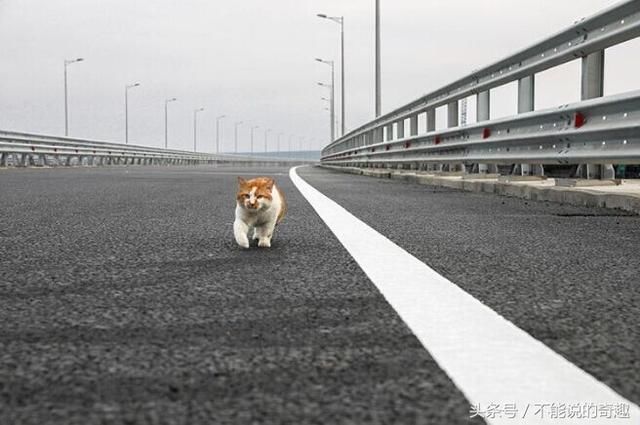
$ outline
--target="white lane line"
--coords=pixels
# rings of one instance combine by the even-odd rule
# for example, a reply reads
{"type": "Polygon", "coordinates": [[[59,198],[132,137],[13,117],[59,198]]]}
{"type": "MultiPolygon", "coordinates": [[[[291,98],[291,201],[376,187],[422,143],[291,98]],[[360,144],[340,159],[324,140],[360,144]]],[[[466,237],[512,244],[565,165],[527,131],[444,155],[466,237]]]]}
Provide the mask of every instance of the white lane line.
{"type": "Polygon", "coordinates": [[[503,411],[507,405],[518,413],[516,418],[505,417],[504,410],[500,417],[484,419],[491,424],[639,424],[640,408],[616,393],[610,388],[573,364],[510,322],[351,214],[338,204],[318,191],[299,177],[294,166],[290,171],[291,180],[373,283],[469,401],[484,411],[491,403],[498,404],[503,411]],[[587,411],[597,410],[598,414],[611,407],[624,410],[627,405],[629,418],[610,419],[606,416],[591,420],[587,417],[551,419],[553,406],[566,412],[579,406],[587,411]]]}

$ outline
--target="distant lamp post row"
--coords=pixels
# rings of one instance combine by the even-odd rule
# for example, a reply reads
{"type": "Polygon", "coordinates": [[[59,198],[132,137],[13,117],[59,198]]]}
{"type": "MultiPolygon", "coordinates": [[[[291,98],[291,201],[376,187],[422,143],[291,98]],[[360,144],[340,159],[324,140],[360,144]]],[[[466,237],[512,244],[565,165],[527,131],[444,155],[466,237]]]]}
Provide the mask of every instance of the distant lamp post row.
{"type": "MultiPolygon", "coordinates": [[[[68,137],[69,133],[69,121],[68,117],[69,113],[68,102],[68,84],[67,67],[71,64],[84,61],[83,57],[70,60],[64,60],[64,104],[65,126],[65,136],[68,137]]],[[[128,108],[129,90],[142,85],[138,82],[125,85],[124,101],[125,105],[125,144],[129,143],[129,125],[128,108]]],[[[168,149],[168,104],[177,101],[177,98],[173,97],[165,99],[164,106],[164,148],[168,149]]],[[[194,137],[194,152],[197,152],[197,114],[205,110],[205,107],[194,109],[193,115],[194,137]]],[[[226,115],[220,115],[216,117],[216,153],[220,153],[220,121],[226,117],[226,115]]],[[[238,154],[238,128],[244,121],[235,121],[234,151],[238,154]]],[[[251,153],[254,154],[254,130],[260,127],[256,125],[251,127],[251,153]]],[[[267,128],[265,131],[265,152],[268,152],[268,134],[273,130],[267,128]]],[[[277,151],[280,152],[281,148],[281,136],[285,133],[278,133],[277,138],[277,151]]],[[[291,151],[291,137],[288,144],[291,151]]],[[[327,63],[334,63],[327,61],[321,61],[327,63]]],[[[333,82],[333,70],[332,72],[332,84],[333,82]]]]}

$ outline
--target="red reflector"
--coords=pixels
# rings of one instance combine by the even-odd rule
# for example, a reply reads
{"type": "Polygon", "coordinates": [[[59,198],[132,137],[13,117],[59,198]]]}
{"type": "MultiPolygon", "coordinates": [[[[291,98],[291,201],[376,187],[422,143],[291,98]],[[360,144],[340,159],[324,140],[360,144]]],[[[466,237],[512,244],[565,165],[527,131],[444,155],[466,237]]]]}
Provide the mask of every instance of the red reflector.
{"type": "Polygon", "coordinates": [[[389,151],[387,150],[390,150],[390,146],[388,144],[385,149],[385,150],[389,151]]]}
{"type": "Polygon", "coordinates": [[[375,152],[375,148],[373,148],[372,147],[371,152],[375,152]]]}
{"type": "Polygon", "coordinates": [[[585,116],[580,112],[576,112],[574,118],[574,126],[575,128],[579,128],[583,126],[585,124],[586,120],[585,116]]]}
{"type": "Polygon", "coordinates": [[[410,148],[411,144],[410,142],[406,142],[405,145],[405,147],[406,149],[410,148]]]}
{"type": "Polygon", "coordinates": [[[484,128],[482,134],[482,138],[485,139],[489,138],[491,135],[491,129],[489,128],[484,128]]]}
{"type": "Polygon", "coordinates": [[[35,147],[32,146],[31,149],[33,151],[35,151],[35,147]]]}
{"type": "Polygon", "coordinates": [[[434,142],[437,146],[438,143],[439,145],[441,141],[440,136],[435,136],[435,138],[434,142]]]}
{"type": "Polygon", "coordinates": [[[80,151],[77,149],[74,151],[77,153],[80,151]]]}

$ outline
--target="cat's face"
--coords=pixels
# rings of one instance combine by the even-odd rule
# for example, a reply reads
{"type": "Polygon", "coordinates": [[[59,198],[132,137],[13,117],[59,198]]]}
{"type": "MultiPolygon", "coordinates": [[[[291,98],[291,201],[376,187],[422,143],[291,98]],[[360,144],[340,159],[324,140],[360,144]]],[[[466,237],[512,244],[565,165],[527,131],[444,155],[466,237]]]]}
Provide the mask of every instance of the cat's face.
{"type": "Polygon", "coordinates": [[[245,180],[238,176],[238,184],[237,203],[246,209],[256,211],[269,208],[272,200],[272,191],[274,183],[273,179],[264,177],[255,178],[250,180],[245,180]]]}

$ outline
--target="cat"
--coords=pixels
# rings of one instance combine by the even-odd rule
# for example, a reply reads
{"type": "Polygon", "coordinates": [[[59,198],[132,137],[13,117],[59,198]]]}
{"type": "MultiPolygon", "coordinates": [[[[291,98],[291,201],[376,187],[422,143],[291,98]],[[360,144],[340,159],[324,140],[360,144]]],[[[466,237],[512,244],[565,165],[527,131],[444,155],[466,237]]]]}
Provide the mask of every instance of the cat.
{"type": "Polygon", "coordinates": [[[284,195],[276,185],[273,179],[266,177],[259,177],[248,180],[238,177],[238,187],[234,226],[234,236],[238,245],[244,248],[249,248],[248,232],[253,226],[253,239],[258,239],[258,247],[270,247],[275,226],[282,221],[287,210],[287,206],[284,195]]]}

